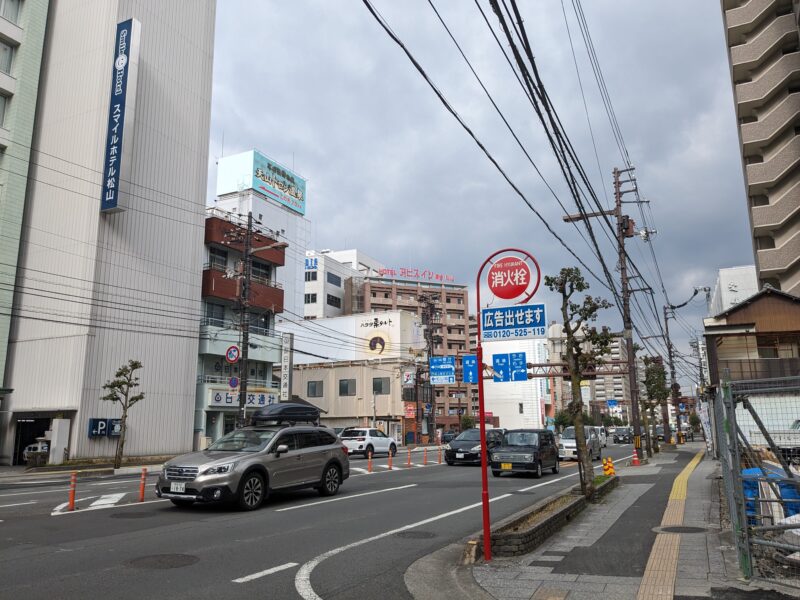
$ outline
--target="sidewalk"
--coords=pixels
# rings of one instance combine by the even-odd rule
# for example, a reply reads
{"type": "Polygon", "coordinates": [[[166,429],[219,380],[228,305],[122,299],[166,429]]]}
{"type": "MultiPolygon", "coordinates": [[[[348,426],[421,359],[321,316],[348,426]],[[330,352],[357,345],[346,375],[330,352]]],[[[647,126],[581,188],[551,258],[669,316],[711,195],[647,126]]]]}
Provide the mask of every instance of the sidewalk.
{"type": "MultiPolygon", "coordinates": [[[[571,523],[529,554],[512,558],[496,558],[488,564],[480,563],[470,566],[456,566],[463,545],[453,545],[416,562],[405,575],[407,583],[424,578],[438,566],[439,587],[443,584],[444,571],[448,572],[449,583],[460,592],[459,597],[504,600],[528,599],[535,600],[631,600],[709,598],[739,599],[789,598],[745,584],[740,579],[731,534],[720,530],[718,464],[706,457],[704,444],[697,442],[680,446],[678,451],[660,453],[645,466],[617,468],[622,483],[600,503],[589,506],[571,523]]],[[[425,586],[411,583],[408,589],[417,600],[426,600],[425,586]]]]}

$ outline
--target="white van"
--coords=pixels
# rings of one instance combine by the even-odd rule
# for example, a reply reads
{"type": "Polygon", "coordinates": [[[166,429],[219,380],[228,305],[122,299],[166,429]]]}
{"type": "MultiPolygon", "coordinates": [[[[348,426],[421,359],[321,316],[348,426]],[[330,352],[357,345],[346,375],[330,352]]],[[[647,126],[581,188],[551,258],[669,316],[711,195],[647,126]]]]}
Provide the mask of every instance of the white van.
{"type": "Polygon", "coordinates": [[[594,429],[600,441],[601,448],[607,448],[607,435],[604,427],[593,426],[592,429],[594,429]]]}

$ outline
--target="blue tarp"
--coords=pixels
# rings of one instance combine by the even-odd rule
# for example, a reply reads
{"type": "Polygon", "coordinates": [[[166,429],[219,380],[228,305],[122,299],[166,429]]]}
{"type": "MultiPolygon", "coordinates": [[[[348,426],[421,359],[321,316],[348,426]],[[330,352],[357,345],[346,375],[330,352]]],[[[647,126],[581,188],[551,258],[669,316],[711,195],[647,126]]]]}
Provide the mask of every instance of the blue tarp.
{"type": "MultiPolygon", "coordinates": [[[[800,493],[796,485],[785,481],[777,482],[779,491],[783,500],[790,500],[782,504],[784,512],[787,517],[800,513],[800,493]]],[[[742,470],[744,498],[759,498],[759,483],[766,480],[761,468],[749,468],[742,470]]],[[[745,500],[746,513],[751,524],[759,524],[749,517],[756,517],[759,513],[757,505],[762,503],[752,500],[745,500]]],[[[782,468],[764,464],[764,469],[767,473],[767,478],[786,478],[786,473],[782,468]]]]}

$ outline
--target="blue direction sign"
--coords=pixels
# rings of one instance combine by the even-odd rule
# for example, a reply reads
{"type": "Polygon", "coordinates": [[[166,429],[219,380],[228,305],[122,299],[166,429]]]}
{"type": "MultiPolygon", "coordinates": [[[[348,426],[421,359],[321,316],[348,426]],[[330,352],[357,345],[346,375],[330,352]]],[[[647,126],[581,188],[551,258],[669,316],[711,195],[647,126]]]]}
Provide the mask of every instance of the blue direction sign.
{"type": "Polygon", "coordinates": [[[680,412],[684,412],[686,407],[687,406],[683,403],[679,403],[678,407],[680,412]]]}
{"type": "Polygon", "coordinates": [[[444,357],[430,357],[429,361],[430,375],[430,383],[433,385],[446,385],[455,383],[455,356],[446,356],[444,357]]]}
{"type": "Polygon", "coordinates": [[[493,357],[494,382],[506,382],[511,381],[511,376],[509,354],[494,354],[493,357]]]}
{"type": "Polygon", "coordinates": [[[618,401],[616,400],[610,399],[612,400],[607,400],[607,404],[608,408],[614,408],[618,406],[618,401]]]}
{"type": "Polygon", "coordinates": [[[526,353],[524,352],[509,353],[510,364],[511,381],[527,381],[527,368],[526,353]]]}
{"type": "Polygon", "coordinates": [[[547,326],[545,304],[531,304],[529,305],[519,305],[496,308],[489,308],[481,310],[481,333],[483,341],[487,341],[507,339],[520,339],[545,336],[547,326]]]}
{"type": "Polygon", "coordinates": [[[479,372],[476,355],[462,355],[462,373],[463,383],[472,384],[478,384],[479,372]]]}

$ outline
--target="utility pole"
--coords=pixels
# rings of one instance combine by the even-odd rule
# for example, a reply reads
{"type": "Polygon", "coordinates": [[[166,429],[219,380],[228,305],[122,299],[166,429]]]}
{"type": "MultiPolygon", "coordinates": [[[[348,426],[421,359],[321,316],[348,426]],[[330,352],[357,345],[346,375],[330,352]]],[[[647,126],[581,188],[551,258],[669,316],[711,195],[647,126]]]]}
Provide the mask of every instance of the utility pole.
{"type": "Polygon", "coordinates": [[[239,289],[239,296],[240,324],[242,339],[240,377],[239,410],[237,421],[237,427],[243,427],[245,423],[245,417],[249,369],[248,357],[249,351],[250,313],[249,309],[250,303],[250,293],[252,273],[252,254],[253,220],[252,211],[248,211],[247,224],[244,234],[242,263],[243,271],[239,289]]]}
{"type": "MultiPolygon", "coordinates": [[[[423,371],[427,371],[429,367],[427,365],[417,370],[417,382],[416,391],[418,416],[417,427],[417,444],[421,438],[422,421],[425,417],[424,412],[424,405],[426,401],[431,404],[431,410],[428,416],[428,435],[432,438],[435,427],[435,406],[432,400],[430,392],[430,384],[426,384],[425,380],[423,377],[423,371]],[[420,409],[420,399],[423,405],[420,409]]],[[[427,294],[419,294],[418,301],[421,306],[421,317],[424,328],[424,334],[426,345],[426,352],[429,364],[430,358],[433,354],[433,349],[434,337],[432,329],[433,322],[434,298],[427,294]]]]}
{"type": "Polygon", "coordinates": [[[629,278],[627,271],[627,258],[625,250],[625,239],[635,236],[635,223],[628,215],[624,215],[622,211],[622,196],[636,189],[622,190],[622,184],[635,182],[632,178],[622,182],[620,178],[620,174],[633,171],[633,167],[621,170],[614,167],[613,173],[615,206],[613,210],[574,215],[568,215],[562,218],[566,222],[581,221],[595,217],[612,216],[616,217],[616,230],[618,250],[618,265],[620,270],[623,325],[623,337],[625,341],[628,367],[628,373],[631,404],[632,425],[634,429],[634,446],[639,458],[643,458],[641,443],[641,426],[636,375],[636,364],[632,330],[632,320],[630,314],[630,298],[631,292],[629,278]]]}
{"type": "MultiPolygon", "coordinates": [[[[676,373],[674,361],[674,352],[669,331],[669,311],[674,309],[674,307],[665,305],[663,308],[664,313],[665,333],[670,373],[670,385],[673,408],[676,416],[677,432],[680,428],[680,419],[678,407],[679,403],[679,393],[680,387],[677,383],[676,378],[676,373]]],[[[670,444],[672,435],[669,423],[668,409],[666,405],[662,405],[662,419],[664,423],[664,440],[665,444],[670,444]]],[[[678,437],[676,443],[680,442],[678,437]]]]}

